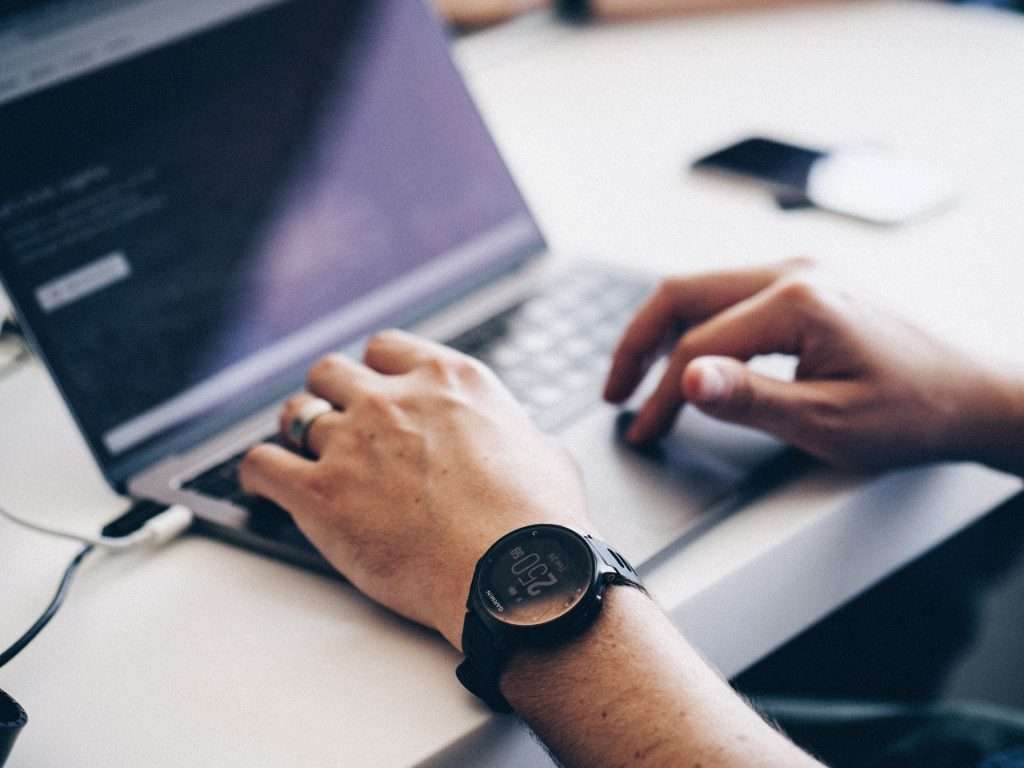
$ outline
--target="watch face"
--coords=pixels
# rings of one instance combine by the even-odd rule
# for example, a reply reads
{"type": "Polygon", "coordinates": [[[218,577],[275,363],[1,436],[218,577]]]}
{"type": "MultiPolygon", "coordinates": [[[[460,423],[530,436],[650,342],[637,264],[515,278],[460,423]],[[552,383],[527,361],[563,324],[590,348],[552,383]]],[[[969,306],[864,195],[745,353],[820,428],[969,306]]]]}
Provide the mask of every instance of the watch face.
{"type": "Polygon", "coordinates": [[[591,550],[580,536],[568,530],[547,526],[538,526],[517,532],[505,538],[485,558],[477,583],[480,600],[488,613],[503,623],[520,626],[532,626],[544,624],[567,614],[583,599],[594,579],[594,560],[591,550]]]}

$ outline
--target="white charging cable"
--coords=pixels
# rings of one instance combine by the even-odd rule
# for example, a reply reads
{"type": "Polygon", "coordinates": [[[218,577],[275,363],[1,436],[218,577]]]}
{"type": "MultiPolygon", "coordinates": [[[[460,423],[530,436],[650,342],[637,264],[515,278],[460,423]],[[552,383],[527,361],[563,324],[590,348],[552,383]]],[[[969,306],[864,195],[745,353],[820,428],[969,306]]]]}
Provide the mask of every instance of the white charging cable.
{"type": "Polygon", "coordinates": [[[20,526],[44,534],[78,542],[113,552],[122,552],[142,546],[159,546],[177,538],[189,528],[193,520],[193,512],[182,505],[173,505],[149,520],[136,531],[123,537],[93,536],[84,535],[36,523],[17,516],[0,505],[0,516],[20,526]]]}

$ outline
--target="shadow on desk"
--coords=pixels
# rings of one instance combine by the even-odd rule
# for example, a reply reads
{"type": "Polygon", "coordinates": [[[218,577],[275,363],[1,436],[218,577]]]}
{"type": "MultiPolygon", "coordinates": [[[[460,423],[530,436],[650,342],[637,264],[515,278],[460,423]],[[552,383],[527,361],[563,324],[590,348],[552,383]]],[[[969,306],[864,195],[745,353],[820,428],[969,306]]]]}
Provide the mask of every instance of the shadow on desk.
{"type": "Polygon", "coordinates": [[[735,679],[734,684],[802,745],[834,765],[937,766],[977,765],[989,754],[1005,761],[992,764],[1024,765],[1024,648],[1018,640],[1024,625],[1024,494],[1020,494],[945,544],[897,572],[735,679]]]}
{"type": "Polygon", "coordinates": [[[913,701],[972,699],[1024,709],[1024,649],[1019,640],[1024,624],[1024,494],[1019,494],[948,542],[901,569],[733,680],[738,689],[749,695],[760,695],[913,701]]]}

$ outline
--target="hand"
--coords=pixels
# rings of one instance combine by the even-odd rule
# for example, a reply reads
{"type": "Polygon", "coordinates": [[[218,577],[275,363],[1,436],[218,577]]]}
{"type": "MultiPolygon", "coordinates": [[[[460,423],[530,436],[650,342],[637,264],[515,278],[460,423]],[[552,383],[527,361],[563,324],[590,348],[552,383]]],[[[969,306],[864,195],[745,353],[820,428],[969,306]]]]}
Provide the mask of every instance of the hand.
{"type": "Polygon", "coordinates": [[[800,260],[766,268],[666,280],[635,318],[618,346],[606,389],[607,400],[620,403],[632,393],[647,372],[663,342],[681,327],[667,369],[654,393],[643,406],[627,437],[635,444],[658,439],[670,429],[683,403],[690,402],[711,416],[767,431],[822,459],[844,467],[867,470],[955,457],[985,438],[978,431],[998,421],[999,384],[996,377],[954,349],[827,283],[808,261],[800,260]],[[743,364],[754,356],[773,353],[793,354],[800,359],[794,383],[756,375],[743,364]]]}
{"type": "MultiPolygon", "coordinates": [[[[338,411],[321,416],[312,425],[306,442],[316,459],[307,459],[274,445],[260,445],[249,452],[239,469],[244,490],[272,499],[288,511],[325,557],[363,593],[409,619],[438,629],[458,650],[472,575],[477,561],[499,537],[518,527],[541,522],[558,523],[591,533],[579,472],[566,451],[538,429],[494,375],[481,364],[453,350],[399,331],[375,335],[365,350],[365,366],[337,354],[322,359],[309,370],[308,391],[337,405],[338,411]]],[[[299,394],[282,411],[282,428],[311,396],[299,394]]]]}

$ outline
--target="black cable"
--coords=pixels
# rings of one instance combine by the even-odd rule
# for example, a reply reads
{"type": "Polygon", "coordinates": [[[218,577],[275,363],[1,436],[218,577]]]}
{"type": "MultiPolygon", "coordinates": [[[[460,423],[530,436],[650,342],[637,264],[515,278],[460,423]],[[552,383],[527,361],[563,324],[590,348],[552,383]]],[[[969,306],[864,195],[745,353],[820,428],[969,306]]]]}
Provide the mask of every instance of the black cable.
{"type": "MultiPolygon", "coordinates": [[[[0,667],[4,666],[23,650],[45,627],[52,619],[63,603],[68,593],[73,579],[81,563],[95,549],[91,543],[83,547],[67,566],[55,595],[42,615],[12,646],[0,654],[0,667]]],[[[147,501],[136,501],[127,511],[103,528],[102,536],[121,537],[129,535],[140,529],[150,520],[168,509],[168,505],[147,501]]]]}
{"type": "Polygon", "coordinates": [[[48,624],[60,608],[70,588],[71,583],[81,563],[93,551],[93,545],[85,545],[71,561],[65,570],[56,593],[44,612],[30,628],[12,645],[0,655],[0,667],[4,666],[22,651],[48,624]]]}

